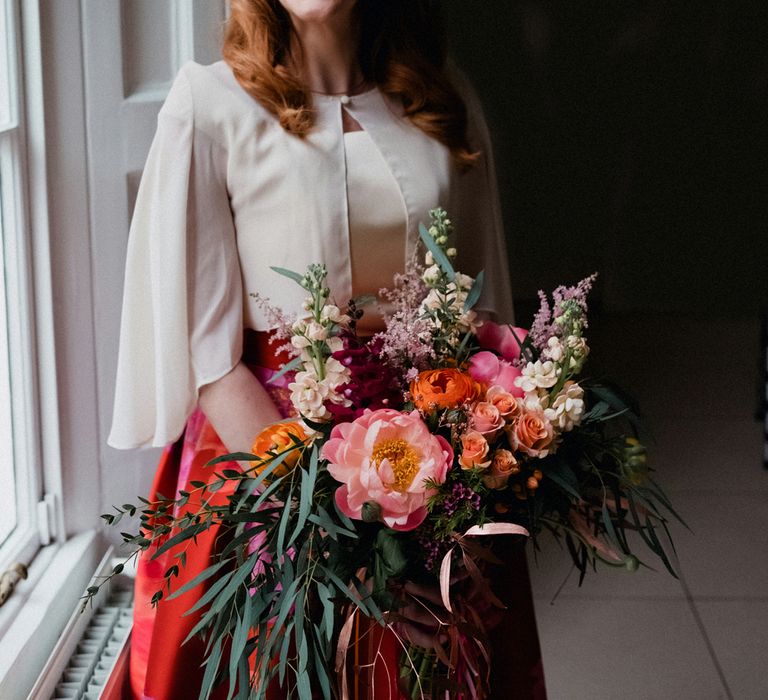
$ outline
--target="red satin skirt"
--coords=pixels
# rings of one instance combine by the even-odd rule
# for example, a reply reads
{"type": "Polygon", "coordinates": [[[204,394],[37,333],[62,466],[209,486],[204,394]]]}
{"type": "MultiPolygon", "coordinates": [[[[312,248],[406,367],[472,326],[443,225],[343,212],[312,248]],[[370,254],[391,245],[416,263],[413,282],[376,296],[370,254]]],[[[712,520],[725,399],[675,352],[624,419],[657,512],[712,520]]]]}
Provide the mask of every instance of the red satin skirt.
{"type": "MultiPolygon", "coordinates": [[[[151,596],[162,588],[164,572],[178,561],[173,550],[153,560],[149,551],[139,559],[135,587],[135,602],[130,661],[130,687],[132,700],[189,700],[198,697],[204,672],[204,642],[196,637],[181,644],[200,618],[200,613],[184,616],[211,584],[210,580],[172,600],[162,600],[154,609],[150,604],[151,596]]],[[[494,587],[508,607],[503,620],[491,633],[493,648],[492,697],[501,700],[539,700],[545,697],[538,638],[524,549],[516,543],[505,554],[506,567],[503,576],[494,587]]],[[[177,441],[166,446],[160,460],[150,494],[178,495],[179,490],[190,490],[190,481],[209,481],[213,471],[204,464],[227,451],[206,416],[197,408],[188,419],[183,433],[177,441]]],[[[362,621],[356,632],[357,643],[350,648],[350,668],[357,667],[361,671],[349,673],[349,700],[406,700],[397,688],[400,645],[394,635],[362,621]]],[[[281,366],[265,334],[246,331],[244,361],[264,384],[283,413],[291,411],[285,382],[267,385],[266,381],[281,366]]],[[[219,529],[214,527],[197,537],[197,543],[186,547],[186,562],[173,586],[178,589],[210,565],[215,550],[222,546],[219,529]]],[[[268,692],[268,700],[278,700],[285,696],[274,682],[268,692]]],[[[215,700],[226,698],[227,686],[214,692],[215,700]]],[[[229,494],[223,489],[215,494],[217,500],[224,502],[229,494]]],[[[220,464],[218,468],[238,468],[236,464],[220,464]]]]}

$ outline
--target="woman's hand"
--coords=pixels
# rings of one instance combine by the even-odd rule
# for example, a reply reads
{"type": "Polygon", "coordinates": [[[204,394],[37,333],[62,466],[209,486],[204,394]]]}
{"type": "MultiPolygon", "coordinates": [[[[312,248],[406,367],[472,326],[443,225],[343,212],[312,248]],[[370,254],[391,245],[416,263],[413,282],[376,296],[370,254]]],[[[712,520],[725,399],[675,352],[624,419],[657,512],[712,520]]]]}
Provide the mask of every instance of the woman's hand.
{"type": "Polygon", "coordinates": [[[251,452],[253,441],[260,430],[268,424],[280,421],[282,417],[269,394],[257,378],[244,363],[240,362],[230,372],[214,382],[201,387],[199,397],[199,406],[213,426],[222,442],[230,452],[251,452]]]}

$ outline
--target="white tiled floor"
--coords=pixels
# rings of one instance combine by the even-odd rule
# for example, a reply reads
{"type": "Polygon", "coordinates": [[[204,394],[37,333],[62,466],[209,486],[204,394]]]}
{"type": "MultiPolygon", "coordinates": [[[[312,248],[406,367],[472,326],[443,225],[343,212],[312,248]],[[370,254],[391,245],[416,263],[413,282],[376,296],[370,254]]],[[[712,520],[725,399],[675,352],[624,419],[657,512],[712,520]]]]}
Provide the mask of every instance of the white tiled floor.
{"type": "Polygon", "coordinates": [[[658,573],[642,569],[634,574],[605,569],[588,576],[580,589],[573,573],[554,603],[552,597],[570,570],[569,557],[551,539],[543,540],[537,564],[532,561],[531,572],[550,700],[705,700],[721,698],[768,700],[768,471],[762,467],[762,427],[754,418],[758,392],[759,370],[759,325],[756,320],[717,322],[648,317],[641,319],[599,319],[592,330],[593,364],[626,387],[640,402],[649,431],[647,439],[660,481],[692,531],[672,525],[684,585],[669,576],[660,565],[658,573]]]}

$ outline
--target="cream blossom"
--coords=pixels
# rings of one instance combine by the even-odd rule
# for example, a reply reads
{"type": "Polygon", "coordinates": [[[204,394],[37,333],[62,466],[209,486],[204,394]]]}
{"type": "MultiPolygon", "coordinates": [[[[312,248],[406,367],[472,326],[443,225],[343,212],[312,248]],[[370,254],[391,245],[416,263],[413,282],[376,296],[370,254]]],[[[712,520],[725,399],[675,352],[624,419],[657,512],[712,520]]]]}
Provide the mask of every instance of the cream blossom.
{"type": "Polygon", "coordinates": [[[343,342],[340,337],[334,336],[327,339],[326,343],[331,353],[340,351],[344,348],[343,342]]]}
{"type": "Polygon", "coordinates": [[[530,393],[540,389],[548,389],[555,385],[558,378],[559,370],[556,364],[550,360],[543,361],[538,360],[535,362],[528,362],[522,370],[522,375],[515,380],[516,386],[520,387],[526,393],[530,393]]]}
{"type": "Polygon", "coordinates": [[[328,330],[324,325],[312,319],[307,325],[305,335],[312,341],[324,341],[328,336],[328,330]]]}
{"type": "Polygon", "coordinates": [[[553,336],[548,339],[546,348],[544,349],[543,354],[546,358],[555,362],[561,362],[565,355],[565,349],[559,338],[557,336],[553,336]]]}
{"type": "Polygon", "coordinates": [[[544,411],[546,418],[558,429],[566,432],[571,430],[581,422],[584,411],[583,389],[576,383],[568,380],[549,408],[544,411]]]}
{"type": "Polygon", "coordinates": [[[429,286],[436,284],[440,276],[440,269],[438,265],[432,264],[423,271],[422,276],[422,280],[429,286]]]}
{"type": "Polygon", "coordinates": [[[291,343],[293,347],[300,350],[309,346],[312,342],[304,335],[300,335],[296,334],[291,337],[291,343]]]}
{"type": "Polygon", "coordinates": [[[321,310],[321,319],[337,324],[345,323],[350,319],[347,315],[342,313],[336,305],[330,304],[326,304],[321,310]]]}
{"type": "Polygon", "coordinates": [[[330,390],[328,384],[320,380],[314,372],[308,370],[296,373],[294,380],[288,387],[291,391],[291,401],[299,413],[311,420],[322,421],[330,417],[330,413],[324,404],[329,397],[330,390]]]}

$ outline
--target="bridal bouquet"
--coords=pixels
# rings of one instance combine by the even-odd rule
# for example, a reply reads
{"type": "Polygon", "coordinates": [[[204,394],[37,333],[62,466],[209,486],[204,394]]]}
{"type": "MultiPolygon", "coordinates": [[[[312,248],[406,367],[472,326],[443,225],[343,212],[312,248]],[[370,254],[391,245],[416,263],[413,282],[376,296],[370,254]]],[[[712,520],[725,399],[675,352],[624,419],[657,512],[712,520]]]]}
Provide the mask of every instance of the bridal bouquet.
{"type": "MultiPolygon", "coordinates": [[[[450,219],[439,208],[420,230],[425,256],[393,281],[384,331],[366,339],[355,331],[362,312],[360,299],[340,309],[330,297],[324,266],[312,264],[304,274],[277,269],[307,290],[299,315],[276,332],[288,357],[280,374],[287,373],[294,417],[263,429],[249,453],[230,454],[211,460],[212,478],[173,498],[127,506],[103,517],[110,523],[141,509],[141,532],[123,537],[138,550],[157,555],[189,543],[214,524],[227,532],[212,564],[192,581],[174,588],[179,565],[166,572],[166,587],[155,594],[154,603],[205,583],[208,587],[195,606],[203,614],[190,635],[204,634],[208,645],[203,697],[228,678],[230,697],[264,697],[270,681],[280,683],[285,697],[349,697],[349,652],[359,643],[361,618],[369,631],[381,627],[398,641],[400,691],[410,698],[482,698],[487,696],[490,656],[485,623],[494,607],[502,607],[489,580],[498,561],[493,551],[496,538],[507,536],[538,538],[546,531],[563,540],[582,576],[598,562],[635,570],[641,563],[627,534],[631,530],[674,573],[661,543],[671,506],[651,475],[629,405],[610,387],[582,376],[587,356],[587,298],[595,276],[541,298],[541,306],[529,331],[481,320],[473,309],[481,294],[483,275],[472,278],[454,269],[450,219]],[[429,625],[407,614],[414,605],[430,613],[429,625]],[[224,506],[210,496],[226,486],[232,491],[224,506]]],[[[369,668],[382,661],[375,650],[367,660],[369,668]]]]}

